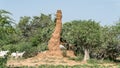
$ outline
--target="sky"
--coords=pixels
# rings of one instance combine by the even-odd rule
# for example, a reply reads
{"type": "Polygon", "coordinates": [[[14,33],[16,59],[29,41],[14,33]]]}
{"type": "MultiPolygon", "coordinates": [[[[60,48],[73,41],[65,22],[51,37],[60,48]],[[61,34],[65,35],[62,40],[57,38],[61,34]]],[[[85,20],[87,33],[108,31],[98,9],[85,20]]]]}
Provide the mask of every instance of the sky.
{"type": "Polygon", "coordinates": [[[54,16],[56,12],[58,9],[62,10],[63,18],[62,20],[64,24],[64,22],[68,22],[74,20],[87,20],[91,19],[97,21],[98,23],[99,21],[101,25],[112,25],[114,24],[119,20],[120,16],[120,0],[0,0],[0,9],[3,9],[8,11],[12,13],[13,14],[12,16],[16,22],[18,22],[21,16],[33,16],[37,15],[38,17],[41,13],[48,14],[52,14],[54,16]]]}

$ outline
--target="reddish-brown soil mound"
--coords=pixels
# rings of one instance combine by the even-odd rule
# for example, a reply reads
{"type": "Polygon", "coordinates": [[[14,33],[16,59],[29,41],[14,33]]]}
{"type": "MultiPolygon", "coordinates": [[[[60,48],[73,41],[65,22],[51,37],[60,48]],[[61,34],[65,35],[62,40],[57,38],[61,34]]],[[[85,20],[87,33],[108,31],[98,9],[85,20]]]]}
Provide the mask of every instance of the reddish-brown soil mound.
{"type": "MultiPolygon", "coordinates": [[[[56,51],[45,51],[41,53],[38,54],[37,57],[52,57],[50,56],[59,57],[63,57],[62,52],[63,51],[58,50],[56,51]]],[[[75,57],[74,52],[69,50],[68,52],[67,50],[66,56],[69,57],[75,57]]]]}

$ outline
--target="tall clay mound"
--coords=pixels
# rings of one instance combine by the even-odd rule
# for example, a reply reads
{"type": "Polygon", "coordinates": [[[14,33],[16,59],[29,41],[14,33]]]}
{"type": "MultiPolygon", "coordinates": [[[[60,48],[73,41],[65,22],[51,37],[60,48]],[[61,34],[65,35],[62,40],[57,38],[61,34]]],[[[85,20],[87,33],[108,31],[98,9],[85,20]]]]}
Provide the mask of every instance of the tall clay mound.
{"type": "MultiPolygon", "coordinates": [[[[57,10],[56,17],[56,25],[53,33],[52,34],[52,35],[48,43],[48,48],[49,50],[42,53],[40,53],[36,56],[39,57],[53,57],[51,56],[58,57],[63,57],[63,53],[60,48],[59,46],[61,41],[60,42],[60,37],[62,29],[62,14],[61,10],[57,10]]],[[[71,57],[75,57],[74,52],[69,50],[70,51],[66,51],[67,55],[67,56],[71,57]]]]}
{"type": "Polygon", "coordinates": [[[62,14],[61,10],[57,10],[56,17],[56,24],[53,34],[52,32],[52,37],[50,39],[48,43],[48,47],[50,55],[51,55],[54,56],[52,55],[57,56],[62,56],[62,53],[59,47],[60,43],[60,37],[62,26],[62,14]]]}
{"type": "Polygon", "coordinates": [[[57,10],[56,19],[56,24],[54,32],[53,31],[52,36],[50,40],[49,41],[48,45],[49,51],[59,51],[61,49],[59,48],[60,42],[60,37],[62,26],[62,19],[61,21],[62,17],[62,13],[61,10],[57,10]]]}
{"type": "MultiPolygon", "coordinates": [[[[62,51],[61,51],[59,46],[60,44],[60,37],[62,29],[62,14],[61,10],[57,10],[56,17],[56,24],[53,34],[52,32],[52,37],[50,39],[48,44],[49,52],[48,53],[53,56],[59,56],[59,57],[64,55],[62,55],[62,51]]],[[[75,56],[73,51],[67,51],[67,56],[75,57],[73,56],[75,56]]]]}

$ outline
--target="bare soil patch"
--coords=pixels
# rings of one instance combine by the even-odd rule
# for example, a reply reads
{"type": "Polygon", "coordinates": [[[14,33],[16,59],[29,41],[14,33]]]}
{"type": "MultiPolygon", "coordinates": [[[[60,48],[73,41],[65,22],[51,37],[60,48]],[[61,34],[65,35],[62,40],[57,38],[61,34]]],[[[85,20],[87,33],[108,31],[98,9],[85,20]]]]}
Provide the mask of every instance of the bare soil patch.
{"type": "MultiPolygon", "coordinates": [[[[70,66],[83,64],[85,63],[80,62],[72,61],[74,60],[69,60],[68,57],[64,57],[60,54],[62,53],[57,51],[52,52],[54,51],[51,52],[49,51],[45,51],[43,52],[38,54],[37,56],[26,59],[17,60],[19,59],[15,60],[13,60],[13,59],[8,61],[7,64],[7,66],[18,66],[16,67],[23,66],[33,66],[46,65],[44,64],[51,65],[66,65],[70,66]]],[[[75,56],[72,51],[67,51],[67,55],[70,57],[75,57],[75,56]]]]}

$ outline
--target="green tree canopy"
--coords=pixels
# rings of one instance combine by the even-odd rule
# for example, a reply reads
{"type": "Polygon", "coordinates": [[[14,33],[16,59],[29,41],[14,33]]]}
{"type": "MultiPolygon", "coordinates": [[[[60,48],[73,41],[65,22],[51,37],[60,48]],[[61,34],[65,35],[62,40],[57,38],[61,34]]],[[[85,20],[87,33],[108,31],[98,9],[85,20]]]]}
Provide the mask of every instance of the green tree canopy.
{"type": "Polygon", "coordinates": [[[12,34],[16,31],[15,30],[12,25],[14,23],[12,18],[10,17],[11,13],[7,11],[3,10],[0,10],[0,42],[1,44],[0,45],[3,45],[9,42],[10,36],[12,34]]]}
{"type": "Polygon", "coordinates": [[[78,46],[76,47],[84,50],[84,51],[85,57],[84,55],[84,60],[90,59],[89,58],[89,52],[91,48],[95,47],[100,45],[100,27],[99,23],[96,22],[91,20],[85,20],[81,21],[83,20],[77,20],[79,21],[74,21],[66,23],[63,25],[63,30],[62,37],[66,40],[67,40],[68,43],[76,44],[78,46]]]}

